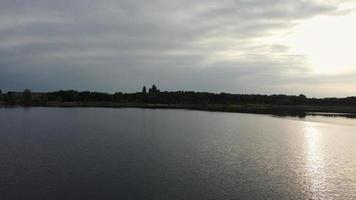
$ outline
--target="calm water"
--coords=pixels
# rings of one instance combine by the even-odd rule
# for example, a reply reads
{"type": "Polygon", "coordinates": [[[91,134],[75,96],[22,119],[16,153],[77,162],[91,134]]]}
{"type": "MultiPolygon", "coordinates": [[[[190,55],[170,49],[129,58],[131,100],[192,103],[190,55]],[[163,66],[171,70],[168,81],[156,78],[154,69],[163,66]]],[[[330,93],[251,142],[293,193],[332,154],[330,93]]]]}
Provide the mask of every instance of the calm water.
{"type": "Polygon", "coordinates": [[[223,113],[177,110],[122,109],[88,108],[14,108],[0,110],[0,200],[28,199],[168,199],[271,199],[356,199],[356,126],[351,119],[336,118],[332,124],[333,118],[317,117],[300,120],[259,115],[223,113]]]}

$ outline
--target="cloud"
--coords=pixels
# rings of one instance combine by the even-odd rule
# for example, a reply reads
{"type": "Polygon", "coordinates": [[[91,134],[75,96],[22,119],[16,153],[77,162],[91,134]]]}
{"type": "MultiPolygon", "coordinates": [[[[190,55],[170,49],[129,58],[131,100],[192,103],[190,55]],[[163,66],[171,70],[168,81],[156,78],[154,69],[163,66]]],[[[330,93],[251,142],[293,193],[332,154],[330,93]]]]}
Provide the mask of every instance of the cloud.
{"type": "Polygon", "coordinates": [[[40,91],[62,89],[117,91],[138,91],[143,84],[157,84],[166,90],[194,90],[254,93],[294,92],[282,89],[292,81],[298,82],[297,77],[304,78],[307,70],[300,55],[288,54],[288,47],[279,44],[260,42],[279,32],[285,32],[303,20],[320,15],[331,15],[340,12],[337,3],[327,3],[323,1],[309,0],[226,0],[219,1],[205,0],[182,0],[176,1],[154,0],[148,2],[143,0],[130,1],[126,0],[65,0],[61,1],[47,0],[1,0],[0,5],[0,88],[11,90],[21,90],[27,87],[40,91]]]}

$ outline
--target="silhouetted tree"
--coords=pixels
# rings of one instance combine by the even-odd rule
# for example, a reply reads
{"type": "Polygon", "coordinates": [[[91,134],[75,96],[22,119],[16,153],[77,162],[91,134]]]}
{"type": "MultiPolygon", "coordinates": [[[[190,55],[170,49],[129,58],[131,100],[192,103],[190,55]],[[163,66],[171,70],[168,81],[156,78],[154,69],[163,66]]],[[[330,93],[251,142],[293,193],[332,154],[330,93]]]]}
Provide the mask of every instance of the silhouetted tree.
{"type": "Polygon", "coordinates": [[[31,104],[32,98],[32,94],[30,90],[29,89],[25,89],[23,92],[23,105],[26,106],[30,106],[31,104]]]}
{"type": "Polygon", "coordinates": [[[306,104],[307,100],[307,98],[304,94],[300,94],[295,100],[295,103],[293,104],[306,104]]]}
{"type": "Polygon", "coordinates": [[[302,99],[307,99],[307,98],[304,94],[300,94],[298,97],[302,99]]]}
{"type": "Polygon", "coordinates": [[[23,92],[8,92],[2,95],[3,103],[9,105],[19,104],[28,105],[44,105],[51,102],[105,102],[128,103],[169,104],[194,104],[206,106],[210,104],[223,105],[239,105],[254,104],[277,105],[307,105],[330,106],[356,106],[356,97],[338,98],[308,98],[302,94],[297,96],[295,95],[266,95],[252,94],[248,95],[244,94],[240,94],[220,93],[220,94],[204,92],[181,91],[171,92],[160,92],[158,88],[154,85],[149,90],[147,95],[143,95],[146,87],[142,87],[142,92],[134,93],[125,93],[119,92],[114,94],[94,92],[86,91],[80,92],[72,90],[60,91],[44,93],[36,93],[36,95],[31,94],[31,90],[26,90],[23,92]]]}
{"type": "Polygon", "coordinates": [[[8,93],[4,95],[4,103],[7,105],[12,105],[16,104],[16,100],[14,94],[14,92],[6,92],[8,93]]]}
{"type": "Polygon", "coordinates": [[[147,93],[146,87],[144,86],[143,85],[142,93],[145,94],[147,93]]]}

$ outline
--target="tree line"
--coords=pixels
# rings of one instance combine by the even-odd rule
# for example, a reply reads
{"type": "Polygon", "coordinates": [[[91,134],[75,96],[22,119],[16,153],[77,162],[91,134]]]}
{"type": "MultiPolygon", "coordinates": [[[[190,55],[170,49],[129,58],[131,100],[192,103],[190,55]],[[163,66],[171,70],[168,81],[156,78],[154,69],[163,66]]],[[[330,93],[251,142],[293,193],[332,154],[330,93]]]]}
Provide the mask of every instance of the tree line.
{"type": "Polygon", "coordinates": [[[33,93],[28,89],[26,89],[22,92],[12,92],[2,93],[0,89],[0,101],[6,105],[20,105],[29,106],[33,105],[37,106],[44,105],[48,102],[112,102],[125,104],[126,103],[149,104],[194,104],[207,105],[211,104],[232,105],[260,104],[277,105],[307,105],[330,106],[356,106],[356,97],[336,98],[308,98],[304,95],[285,95],[281,94],[275,95],[247,94],[215,93],[204,92],[182,91],[168,92],[170,91],[161,91],[154,85],[148,90],[144,86],[141,92],[131,93],[126,93],[118,92],[113,94],[100,92],[66,90],[62,90],[53,92],[37,93],[33,93]]]}

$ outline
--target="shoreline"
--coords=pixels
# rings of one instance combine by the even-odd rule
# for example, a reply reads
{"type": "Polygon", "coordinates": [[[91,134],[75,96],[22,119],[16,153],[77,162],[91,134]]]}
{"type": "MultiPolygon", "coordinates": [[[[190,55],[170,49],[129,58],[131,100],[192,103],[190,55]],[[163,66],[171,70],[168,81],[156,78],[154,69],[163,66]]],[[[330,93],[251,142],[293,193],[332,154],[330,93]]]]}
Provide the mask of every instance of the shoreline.
{"type": "Polygon", "coordinates": [[[205,111],[222,112],[239,113],[262,114],[266,114],[280,116],[288,116],[303,117],[313,115],[318,115],[334,117],[339,116],[351,118],[356,118],[356,106],[324,106],[302,105],[281,105],[259,104],[244,104],[246,105],[238,104],[229,105],[221,104],[154,104],[132,103],[99,102],[49,102],[42,104],[33,105],[29,106],[17,105],[5,105],[0,101],[0,107],[4,108],[5,107],[60,107],[73,108],[77,107],[82,108],[90,107],[105,108],[136,108],[159,109],[177,109],[196,110],[205,111]]]}

